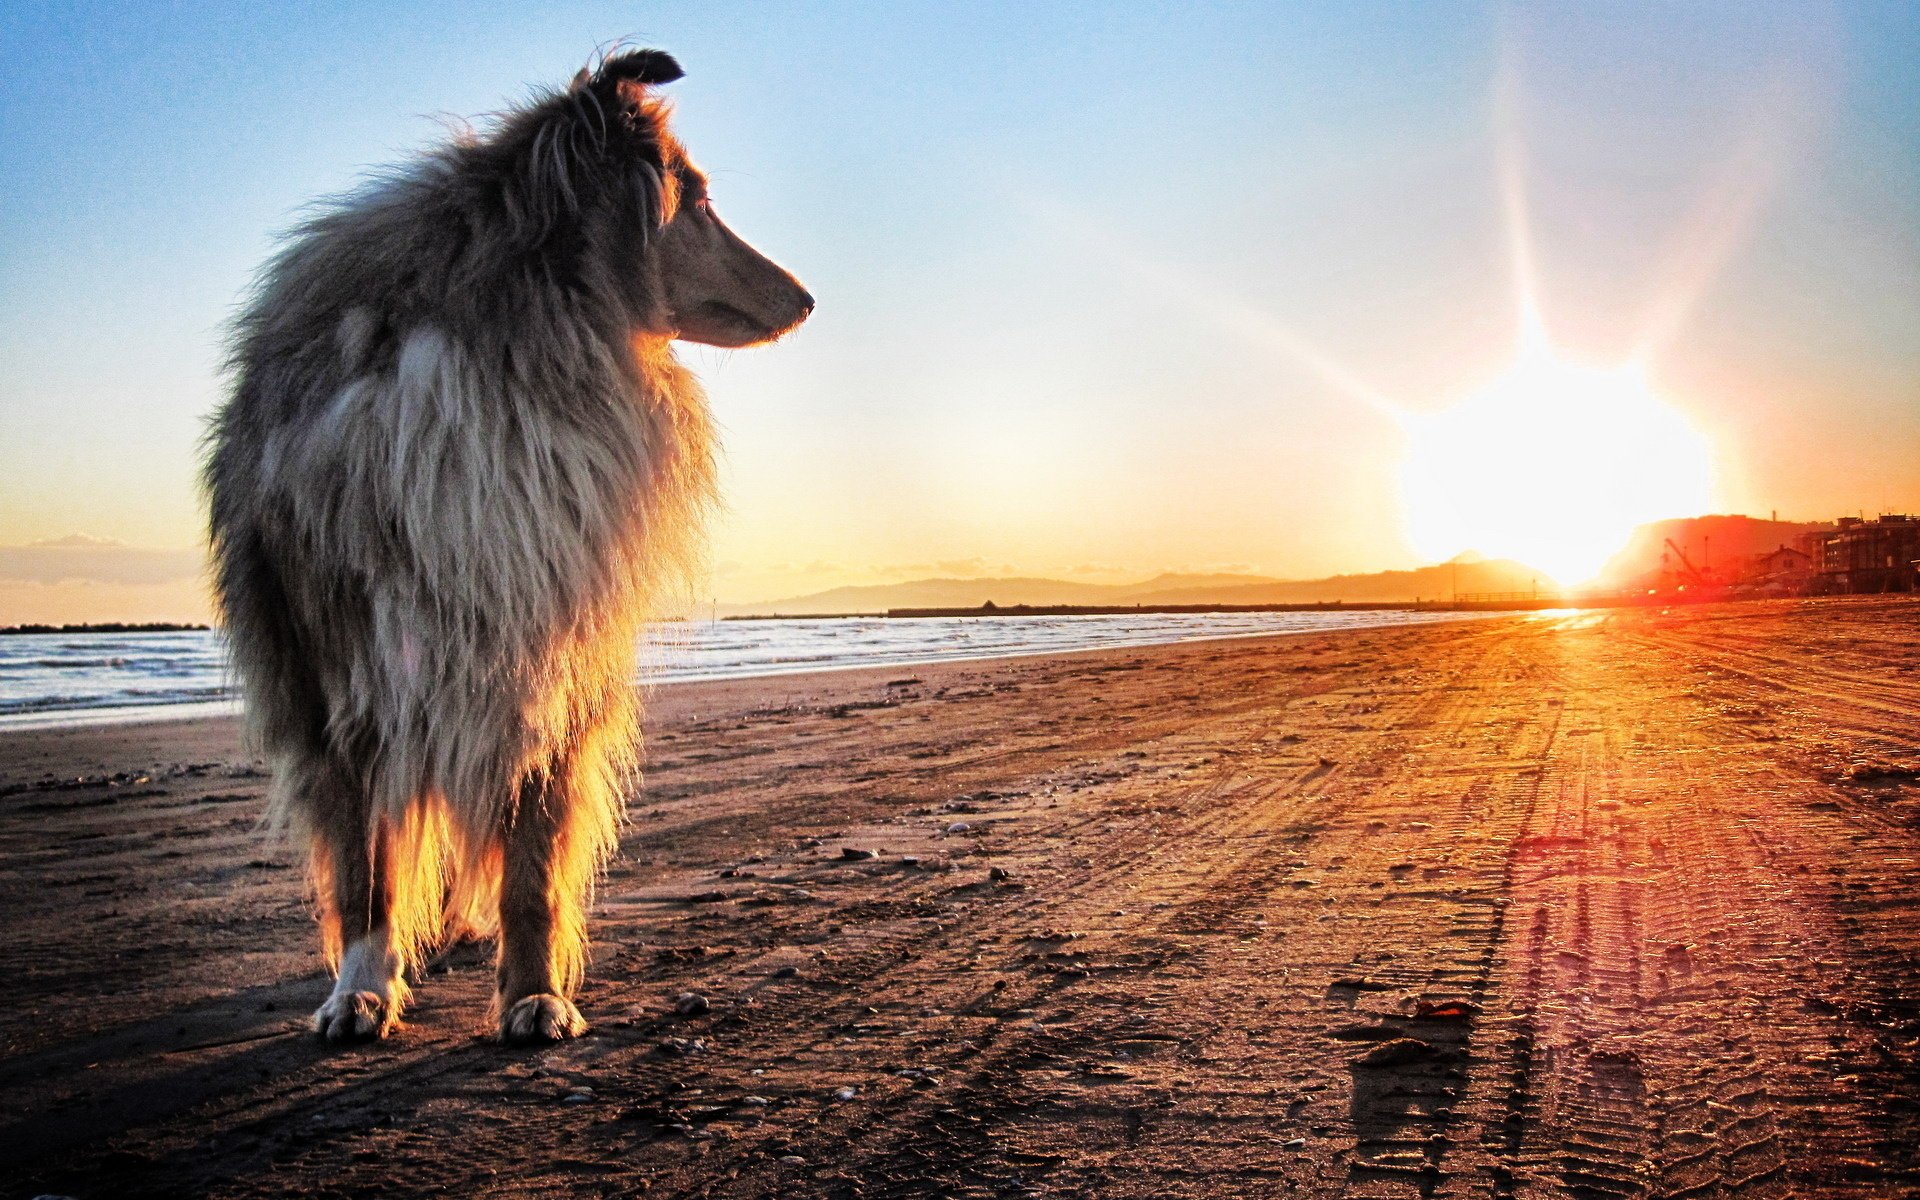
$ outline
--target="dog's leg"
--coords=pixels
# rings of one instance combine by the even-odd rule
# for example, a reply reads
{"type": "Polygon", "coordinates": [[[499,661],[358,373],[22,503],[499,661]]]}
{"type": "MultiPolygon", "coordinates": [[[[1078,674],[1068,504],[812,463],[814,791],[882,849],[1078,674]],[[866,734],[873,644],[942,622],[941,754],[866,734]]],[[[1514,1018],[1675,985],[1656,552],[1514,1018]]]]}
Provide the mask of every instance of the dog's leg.
{"type": "Polygon", "coordinates": [[[582,869],[575,840],[572,786],[564,764],[550,776],[526,785],[505,840],[501,893],[497,1007],[500,1038],[509,1043],[563,1040],[583,1033],[588,1027],[570,998],[577,985],[584,946],[584,902],[592,864],[582,869]]]}
{"type": "Polygon", "coordinates": [[[349,815],[359,817],[359,805],[343,805],[332,813],[336,823],[321,833],[330,868],[330,897],[323,906],[323,919],[334,922],[341,949],[338,974],[332,993],[313,1015],[313,1031],[327,1041],[337,1043],[384,1038],[398,1022],[405,993],[401,959],[392,946],[387,919],[391,896],[390,864],[386,860],[384,838],[369,838],[364,819],[342,820],[349,815]]]}

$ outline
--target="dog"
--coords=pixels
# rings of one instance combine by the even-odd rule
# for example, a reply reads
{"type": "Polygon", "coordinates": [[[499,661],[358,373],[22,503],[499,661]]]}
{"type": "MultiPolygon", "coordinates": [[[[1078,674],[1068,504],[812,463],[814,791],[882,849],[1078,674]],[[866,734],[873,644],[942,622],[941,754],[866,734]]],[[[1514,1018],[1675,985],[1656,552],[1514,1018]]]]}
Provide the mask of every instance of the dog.
{"type": "Polygon", "coordinates": [[[815,302],[798,280],[740,239],[714,213],[706,180],[674,136],[659,88],[683,75],[669,53],[639,49],[616,53],[504,116],[485,134],[463,136],[331,203],[299,227],[265,268],[231,329],[228,396],[211,423],[204,466],[215,592],[254,740],[273,768],[267,820],[307,845],[325,955],[337,981],[311,1022],[332,1043],[384,1037],[395,1027],[424,961],[461,932],[497,933],[496,1028],[505,1042],[564,1040],[587,1028],[574,1002],[587,957],[585,912],[597,871],[612,850],[638,760],[639,710],[632,679],[643,621],[699,565],[699,528],[715,497],[715,435],[704,393],[671,348],[675,339],[731,348],[770,343],[804,322],[815,302]]]}

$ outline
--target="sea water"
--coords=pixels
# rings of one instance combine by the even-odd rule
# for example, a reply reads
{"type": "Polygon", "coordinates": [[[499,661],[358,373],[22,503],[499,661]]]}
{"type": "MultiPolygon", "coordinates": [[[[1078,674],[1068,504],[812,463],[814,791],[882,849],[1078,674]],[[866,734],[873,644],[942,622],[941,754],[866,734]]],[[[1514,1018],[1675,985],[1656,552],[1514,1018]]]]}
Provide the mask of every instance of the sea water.
{"type": "MultiPolygon", "coordinates": [[[[1474,618],[1490,614],[1382,610],[1232,613],[1155,613],[1073,616],[999,616],[940,618],[828,618],[675,622],[659,626],[636,655],[636,677],[666,683],[1026,655],[1072,650],[1420,624],[1474,618]]],[[[209,631],[126,633],[58,633],[0,636],[0,730],[204,715],[237,711],[237,697],[219,633],[209,631]]]]}

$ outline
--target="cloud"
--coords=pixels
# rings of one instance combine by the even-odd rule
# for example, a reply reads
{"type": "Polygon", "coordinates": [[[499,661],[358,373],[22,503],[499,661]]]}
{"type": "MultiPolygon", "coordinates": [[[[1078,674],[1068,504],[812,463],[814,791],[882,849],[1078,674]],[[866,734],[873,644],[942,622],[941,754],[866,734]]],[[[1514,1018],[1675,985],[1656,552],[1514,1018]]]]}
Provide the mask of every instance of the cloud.
{"type": "Polygon", "coordinates": [[[118,541],[77,533],[20,546],[0,546],[0,581],[51,584],[75,582],[144,585],[196,580],[206,572],[205,554],[199,549],[151,549],[131,546],[118,541]]]}
{"type": "Polygon", "coordinates": [[[31,543],[27,548],[129,548],[129,544],[117,539],[99,537],[82,533],[73,533],[57,538],[47,539],[31,543]]]}

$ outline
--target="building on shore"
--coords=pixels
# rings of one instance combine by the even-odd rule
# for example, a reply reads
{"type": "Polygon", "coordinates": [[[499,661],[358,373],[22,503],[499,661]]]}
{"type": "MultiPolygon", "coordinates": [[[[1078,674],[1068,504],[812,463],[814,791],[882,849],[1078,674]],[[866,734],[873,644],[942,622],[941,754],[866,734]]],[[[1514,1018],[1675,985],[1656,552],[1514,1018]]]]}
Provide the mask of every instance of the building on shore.
{"type": "Polygon", "coordinates": [[[1807,534],[1799,548],[1811,559],[1807,593],[1819,595],[1901,593],[1920,591],[1920,517],[1885,513],[1873,519],[1843,517],[1832,527],[1807,534]]]}
{"type": "Polygon", "coordinates": [[[1807,549],[1782,544],[1773,550],[1749,559],[1744,577],[1736,582],[1746,594],[1764,596],[1795,596],[1805,594],[1809,589],[1813,575],[1813,557],[1807,549]]]}

